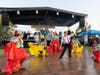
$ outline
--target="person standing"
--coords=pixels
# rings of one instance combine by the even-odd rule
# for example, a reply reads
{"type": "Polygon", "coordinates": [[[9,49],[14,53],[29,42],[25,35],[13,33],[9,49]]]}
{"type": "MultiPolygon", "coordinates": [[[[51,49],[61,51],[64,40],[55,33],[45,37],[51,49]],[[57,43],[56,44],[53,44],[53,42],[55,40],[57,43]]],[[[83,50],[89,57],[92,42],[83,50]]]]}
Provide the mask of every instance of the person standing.
{"type": "Polygon", "coordinates": [[[65,30],[64,35],[62,38],[62,42],[64,47],[60,56],[59,59],[62,59],[63,55],[64,55],[67,48],[68,48],[68,55],[70,59],[71,57],[71,48],[70,43],[70,39],[72,35],[68,35],[68,32],[66,31],[65,30]]]}

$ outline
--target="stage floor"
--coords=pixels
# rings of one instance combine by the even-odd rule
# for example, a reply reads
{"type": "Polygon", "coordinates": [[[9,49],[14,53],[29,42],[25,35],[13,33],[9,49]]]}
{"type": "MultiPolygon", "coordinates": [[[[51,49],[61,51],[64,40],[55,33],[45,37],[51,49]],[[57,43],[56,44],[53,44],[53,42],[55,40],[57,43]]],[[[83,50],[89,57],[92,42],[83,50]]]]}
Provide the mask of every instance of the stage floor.
{"type": "MultiPolygon", "coordinates": [[[[64,56],[62,61],[59,61],[59,54],[56,54],[48,55],[48,57],[35,57],[31,56],[24,64],[23,66],[27,69],[25,70],[21,70],[15,73],[12,74],[15,75],[100,75],[100,63],[96,63],[92,60],[91,55],[92,57],[92,52],[89,50],[85,49],[83,53],[82,54],[78,54],[74,55],[73,53],[73,57],[70,59],[68,58],[67,54],[67,52],[64,56]]],[[[2,68],[5,63],[5,58],[6,57],[2,56],[0,58],[0,69],[2,68]]],[[[5,74],[4,74],[0,73],[0,75],[7,75],[5,74]]]]}

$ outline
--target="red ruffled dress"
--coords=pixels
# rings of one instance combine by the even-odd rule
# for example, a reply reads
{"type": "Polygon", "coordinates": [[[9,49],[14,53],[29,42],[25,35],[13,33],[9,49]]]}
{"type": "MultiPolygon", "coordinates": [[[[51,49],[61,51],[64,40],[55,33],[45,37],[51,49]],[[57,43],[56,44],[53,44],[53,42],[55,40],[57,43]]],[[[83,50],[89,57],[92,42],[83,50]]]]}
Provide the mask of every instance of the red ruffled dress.
{"type": "Polygon", "coordinates": [[[94,45],[92,46],[93,50],[93,54],[94,56],[93,57],[96,62],[100,62],[100,51],[96,50],[96,45],[94,45]]]}
{"type": "Polygon", "coordinates": [[[62,49],[58,39],[54,39],[56,40],[52,40],[49,46],[48,53],[51,54],[55,52],[60,52],[62,49]]]}
{"type": "Polygon", "coordinates": [[[2,71],[7,73],[10,74],[15,70],[17,70],[21,68],[21,64],[25,59],[29,57],[29,53],[27,51],[26,52],[24,48],[17,48],[15,43],[12,41],[11,41],[4,46],[4,50],[6,57],[6,63],[2,70],[2,71]]]}

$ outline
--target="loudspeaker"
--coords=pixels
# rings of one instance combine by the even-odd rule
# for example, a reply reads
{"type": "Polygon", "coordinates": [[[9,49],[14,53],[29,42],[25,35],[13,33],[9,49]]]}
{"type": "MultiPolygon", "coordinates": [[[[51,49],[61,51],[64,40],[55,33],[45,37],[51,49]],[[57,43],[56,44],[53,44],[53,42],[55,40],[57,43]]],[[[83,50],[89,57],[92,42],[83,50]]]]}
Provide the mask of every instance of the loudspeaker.
{"type": "Polygon", "coordinates": [[[3,12],[2,15],[2,25],[6,26],[9,25],[9,18],[6,12],[3,12]]]}
{"type": "Polygon", "coordinates": [[[85,25],[85,19],[83,17],[81,20],[80,18],[79,27],[84,27],[85,25]]]}

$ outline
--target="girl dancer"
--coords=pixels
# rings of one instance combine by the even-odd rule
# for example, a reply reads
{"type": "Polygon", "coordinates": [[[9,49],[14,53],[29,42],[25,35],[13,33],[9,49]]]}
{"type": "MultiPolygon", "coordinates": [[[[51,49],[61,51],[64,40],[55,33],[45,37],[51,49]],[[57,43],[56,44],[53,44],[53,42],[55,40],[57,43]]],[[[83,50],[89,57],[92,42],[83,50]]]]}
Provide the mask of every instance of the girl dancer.
{"type": "Polygon", "coordinates": [[[17,71],[22,68],[22,63],[29,57],[29,53],[27,53],[23,47],[23,39],[22,41],[23,36],[23,32],[21,31],[16,31],[15,33],[15,37],[13,37],[13,39],[8,43],[4,46],[4,50],[6,57],[6,63],[2,70],[2,72],[6,72],[8,74],[12,74],[12,72],[17,71]]]}

